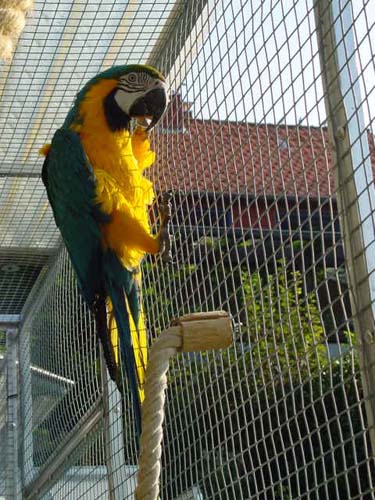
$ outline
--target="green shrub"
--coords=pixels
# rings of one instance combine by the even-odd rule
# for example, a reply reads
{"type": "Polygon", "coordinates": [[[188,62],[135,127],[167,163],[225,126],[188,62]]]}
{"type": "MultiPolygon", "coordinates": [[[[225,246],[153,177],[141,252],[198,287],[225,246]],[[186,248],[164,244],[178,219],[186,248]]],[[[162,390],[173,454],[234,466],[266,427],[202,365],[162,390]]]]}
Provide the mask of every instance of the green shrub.
{"type": "Polygon", "coordinates": [[[241,276],[242,281],[246,323],[242,328],[235,347],[222,352],[186,357],[171,368],[164,449],[165,498],[173,498],[197,483],[207,499],[236,498],[315,498],[320,499],[365,498],[371,487],[369,473],[366,427],[362,405],[363,398],[359,375],[358,360],[353,351],[348,351],[342,359],[330,360],[324,345],[324,329],[314,295],[304,293],[301,274],[297,272],[284,274],[281,270],[266,281],[256,273],[250,276],[243,272],[241,276]]]}

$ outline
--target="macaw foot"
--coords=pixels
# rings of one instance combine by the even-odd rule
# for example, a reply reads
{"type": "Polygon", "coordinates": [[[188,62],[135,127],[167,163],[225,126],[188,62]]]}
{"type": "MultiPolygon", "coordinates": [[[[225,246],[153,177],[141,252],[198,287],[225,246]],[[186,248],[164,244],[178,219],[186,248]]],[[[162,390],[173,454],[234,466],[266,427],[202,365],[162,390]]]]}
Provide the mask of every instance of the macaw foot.
{"type": "Polygon", "coordinates": [[[167,192],[162,194],[162,200],[160,204],[159,209],[161,220],[161,225],[159,233],[160,254],[163,261],[168,263],[172,262],[172,256],[171,247],[172,237],[170,231],[170,224],[172,207],[171,202],[172,194],[167,192]]]}

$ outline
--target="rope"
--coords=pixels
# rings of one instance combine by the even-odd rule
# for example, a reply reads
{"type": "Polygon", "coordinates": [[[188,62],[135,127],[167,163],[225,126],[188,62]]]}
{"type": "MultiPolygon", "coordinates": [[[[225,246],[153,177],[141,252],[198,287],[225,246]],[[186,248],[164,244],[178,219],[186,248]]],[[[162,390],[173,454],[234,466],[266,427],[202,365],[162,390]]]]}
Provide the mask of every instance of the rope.
{"type": "Polygon", "coordinates": [[[140,440],[140,451],[138,477],[138,485],[135,492],[135,500],[157,500],[159,492],[159,480],[161,469],[161,460],[163,431],[165,392],[167,385],[167,373],[169,366],[169,359],[179,351],[196,351],[227,347],[232,341],[232,331],[230,318],[227,313],[219,311],[212,313],[198,313],[182,317],[174,322],[174,326],[163,332],[151,347],[144,388],[145,398],[142,409],[142,432],[140,440]]]}
{"type": "Polygon", "coordinates": [[[173,328],[164,332],[153,345],[150,351],[150,355],[147,370],[148,375],[146,379],[144,388],[145,392],[145,399],[143,404],[142,425],[142,432],[140,442],[140,450],[138,480],[138,485],[135,495],[136,500],[153,500],[158,497],[159,487],[159,480],[161,469],[161,459],[163,431],[162,427],[164,418],[165,391],[167,387],[167,373],[169,366],[169,359],[176,354],[182,343],[181,333],[178,328],[173,328]]]}

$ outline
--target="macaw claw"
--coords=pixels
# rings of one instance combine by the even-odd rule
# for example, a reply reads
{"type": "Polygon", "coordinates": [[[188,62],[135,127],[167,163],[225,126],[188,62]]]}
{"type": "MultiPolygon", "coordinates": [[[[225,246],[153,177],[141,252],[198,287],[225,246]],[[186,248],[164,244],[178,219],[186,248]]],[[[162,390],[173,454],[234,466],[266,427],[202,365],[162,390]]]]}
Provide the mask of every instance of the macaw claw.
{"type": "Polygon", "coordinates": [[[162,194],[162,200],[160,204],[159,209],[161,220],[161,225],[159,233],[160,253],[162,261],[168,263],[172,263],[172,254],[171,250],[172,236],[170,230],[170,225],[172,210],[172,203],[171,205],[172,194],[168,192],[162,194]]]}

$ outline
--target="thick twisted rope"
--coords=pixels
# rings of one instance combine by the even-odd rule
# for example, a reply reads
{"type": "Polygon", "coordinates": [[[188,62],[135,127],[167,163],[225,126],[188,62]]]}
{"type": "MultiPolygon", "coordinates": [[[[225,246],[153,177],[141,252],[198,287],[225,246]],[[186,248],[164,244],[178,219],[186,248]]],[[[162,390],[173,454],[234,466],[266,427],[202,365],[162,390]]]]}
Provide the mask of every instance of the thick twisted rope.
{"type": "Polygon", "coordinates": [[[222,311],[210,313],[198,313],[182,317],[174,322],[174,326],[163,332],[151,347],[144,388],[145,396],[142,411],[142,433],[140,441],[140,452],[138,478],[138,484],[135,494],[136,500],[157,500],[159,492],[159,480],[161,468],[161,460],[163,431],[165,392],[167,385],[167,374],[170,358],[180,351],[190,352],[227,347],[232,341],[232,334],[231,321],[228,314],[222,311]]]}
{"type": "Polygon", "coordinates": [[[33,9],[33,0],[1,0],[0,5],[0,58],[6,61],[10,61],[19,37],[25,26],[26,20],[26,15],[33,9]]]}
{"type": "Polygon", "coordinates": [[[142,433],[140,443],[140,456],[139,461],[138,484],[136,495],[136,500],[152,500],[158,497],[159,484],[159,480],[161,469],[161,458],[163,431],[165,392],[167,385],[167,374],[169,366],[169,359],[175,355],[182,344],[181,336],[178,328],[173,328],[168,330],[155,342],[151,348],[147,370],[147,376],[145,384],[145,400],[143,405],[142,426],[142,433]]]}

